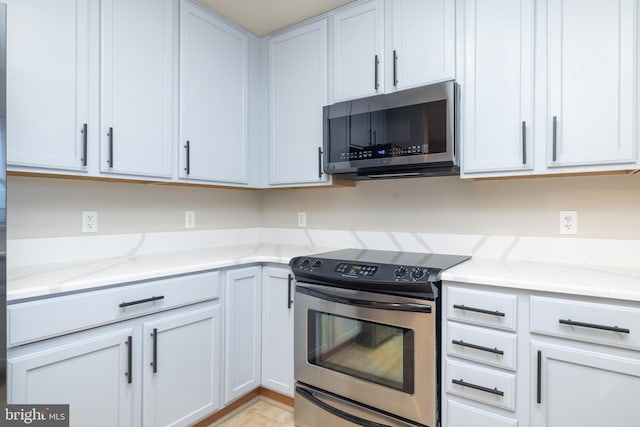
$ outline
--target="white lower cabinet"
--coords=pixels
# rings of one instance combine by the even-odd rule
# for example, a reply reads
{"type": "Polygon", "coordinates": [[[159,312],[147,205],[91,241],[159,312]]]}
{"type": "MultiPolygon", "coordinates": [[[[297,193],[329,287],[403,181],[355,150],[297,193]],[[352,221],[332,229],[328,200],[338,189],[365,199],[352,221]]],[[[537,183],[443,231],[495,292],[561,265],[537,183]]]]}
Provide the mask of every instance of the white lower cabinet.
{"type": "Polygon", "coordinates": [[[70,423],[71,427],[96,426],[186,426],[220,408],[220,304],[214,300],[41,341],[8,349],[8,403],[58,404],[70,404],[70,423]]]}
{"type": "Polygon", "coordinates": [[[293,313],[294,282],[289,268],[269,267],[263,267],[262,328],[262,386],[282,394],[292,397],[294,393],[293,350],[293,313]]]}
{"type": "Polygon", "coordinates": [[[452,399],[448,399],[448,410],[447,417],[449,421],[448,426],[465,427],[518,427],[517,420],[498,415],[486,410],[464,404],[452,399]]]}
{"type": "Polygon", "coordinates": [[[224,329],[225,355],[224,403],[227,404],[261,385],[261,328],[262,324],[261,311],[262,307],[261,296],[261,278],[262,270],[260,266],[230,270],[225,273],[225,325],[224,329]]]}
{"type": "Polygon", "coordinates": [[[640,307],[636,304],[608,301],[604,303],[583,298],[564,298],[536,295],[531,297],[531,378],[530,391],[532,398],[532,425],[536,427],[547,427],[573,425],[584,427],[597,427],[607,425],[622,427],[637,426],[640,418],[640,406],[637,401],[640,390],[640,355],[637,338],[640,307]]]}
{"type": "Polygon", "coordinates": [[[137,425],[134,416],[134,396],[140,393],[140,369],[128,369],[128,361],[129,337],[135,344],[133,356],[140,357],[137,343],[139,337],[130,321],[116,328],[108,327],[100,328],[88,333],[83,332],[26,346],[18,349],[9,349],[7,367],[8,403],[17,404],[70,404],[70,426],[122,427],[137,425]],[[128,375],[132,375],[130,383],[128,375]]]}
{"type": "Polygon", "coordinates": [[[201,308],[194,308],[184,312],[160,316],[156,319],[144,322],[142,342],[143,426],[176,426],[189,425],[220,408],[221,404],[219,383],[221,362],[220,311],[219,304],[209,304],[201,308]]]}
{"type": "Polygon", "coordinates": [[[607,348],[574,349],[569,343],[565,345],[554,345],[534,342],[532,346],[532,371],[536,376],[536,380],[532,382],[532,394],[536,400],[532,413],[532,425],[536,427],[570,426],[593,427],[609,426],[624,427],[636,427],[640,418],[640,405],[638,405],[638,394],[640,390],[640,354],[629,357],[615,355],[607,348]]]}

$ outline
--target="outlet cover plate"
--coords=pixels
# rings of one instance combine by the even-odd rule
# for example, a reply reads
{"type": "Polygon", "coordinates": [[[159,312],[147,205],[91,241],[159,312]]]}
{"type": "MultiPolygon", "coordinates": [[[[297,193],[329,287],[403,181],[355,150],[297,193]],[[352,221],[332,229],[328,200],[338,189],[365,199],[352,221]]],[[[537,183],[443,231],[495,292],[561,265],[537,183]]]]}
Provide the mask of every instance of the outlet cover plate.
{"type": "Polygon", "coordinates": [[[82,211],[82,233],[88,233],[97,232],[98,228],[98,222],[97,211],[82,211]]]}
{"type": "Polygon", "coordinates": [[[186,229],[195,228],[195,212],[193,211],[185,211],[185,227],[186,229]]]}
{"type": "Polygon", "coordinates": [[[559,211],[559,230],[560,234],[578,234],[578,226],[577,211],[559,211]]]}

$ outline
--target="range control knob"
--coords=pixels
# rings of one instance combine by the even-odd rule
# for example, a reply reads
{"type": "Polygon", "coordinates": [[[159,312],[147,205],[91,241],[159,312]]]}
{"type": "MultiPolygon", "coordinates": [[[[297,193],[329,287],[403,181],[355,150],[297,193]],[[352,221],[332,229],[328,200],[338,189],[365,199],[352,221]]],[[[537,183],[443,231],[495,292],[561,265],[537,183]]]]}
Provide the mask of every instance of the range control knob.
{"type": "Polygon", "coordinates": [[[313,268],[317,268],[321,266],[322,266],[322,261],[320,259],[316,259],[313,263],[312,266],[313,268]]]}
{"type": "Polygon", "coordinates": [[[425,270],[424,270],[420,268],[416,268],[411,272],[411,276],[413,279],[418,280],[424,277],[425,275],[425,270]]]}
{"type": "Polygon", "coordinates": [[[407,270],[405,267],[401,266],[395,269],[394,273],[396,277],[401,277],[406,275],[407,271],[407,270]]]}
{"type": "Polygon", "coordinates": [[[300,264],[301,267],[308,267],[311,263],[311,261],[307,258],[303,258],[300,264]]]}

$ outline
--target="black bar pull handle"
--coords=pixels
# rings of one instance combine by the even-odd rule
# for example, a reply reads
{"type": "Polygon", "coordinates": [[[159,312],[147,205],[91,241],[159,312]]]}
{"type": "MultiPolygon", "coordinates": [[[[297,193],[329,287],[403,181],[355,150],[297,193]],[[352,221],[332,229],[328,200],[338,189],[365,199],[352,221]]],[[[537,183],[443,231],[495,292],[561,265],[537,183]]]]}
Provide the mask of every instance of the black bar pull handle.
{"type": "Polygon", "coordinates": [[[127,379],[128,384],[132,384],[132,336],[128,336],[128,338],[126,344],[128,346],[127,351],[128,355],[127,368],[127,372],[125,375],[127,376],[128,380],[127,379]]]}
{"type": "Polygon", "coordinates": [[[466,382],[462,379],[458,380],[456,379],[452,379],[452,383],[462,386],[467,387],[481,391],[500,396],[504,396],[504,392],[496,388],[491,388],[478,385],[472,383],[466,382]]]}
{"type": "Polygon", "coordinates": [[[541,389],[542,375],[541,371],[542,365],[542,355],[540,350],[538,350],[537,353],[537,396],[536,400],[539,405],[541,402],[541,389]]]}
{"type": "Polygon", "coordinates": [[[321,147],[318,147],[318,178],[321,179],[323,174],[322,163],[322,158],[323,152],[321,147]]]}
{"type": "Polygon", "coordinates": [[[374,88],[376,92],[379,88],[379,56],[375,54],[374,61],[374,88]]]}
{"type": "Polygon", "coordinates": [[[505,317],[505,313],[497,310],[494,311],[483,309],[473,307],[469,307],[464,305],[453,304],[453,308],[462,310],[467,311],[475,312],[485,314],[492,315],[500,317],[505,317]]]}
{"type": "Polygon", "coordinates": [[[346,420],[349,424],[358,425],[366,427],[391,427],[386,424],[382,424],[362,418],[342,410],[333,406],[318,398],[315,393],[311,390],[297,385],[295,389],[297,394],[306,399],[313,404],[336,417],[346,420]]]}
{"type": "Polygon", "coordinates": [[[608,331],[628,334],[630,333],[630,329],[618,327],[619,326],[609,326],[597,324],[587,323],[583,322],[573,321],[570,319],[559,319],[559,323],[562,324],[573,326],[583,327],[588,328],[608,331]]]}
{"type": "Polygon", "coordinates": [[[157,328],[154,328],[152,334],[151,332],[151,336],[153,339],[153,357],[152,355],[153,360],[151,364],[153,368],[153,373],[157,373],[157,328]]]}
{"type": "Polygon", "coordinates": [[[292,284],[293,278],[291,274],[288,274],[288,290],[287,305],[288,309],[290,309],[293,303],[292,296],[292,284]]]}
{"type": "Polygon", "coordinates": [[[81,132],[83,136],[82,159],[81,157],[82,166],[87,166],[87,159],[88,139],[88,135],[87,137],[88,129],[88,124],[84,122],[81,132]]]}
{"type": "Polygon", "coordinates": [[[475,349],[499,355],[504,355],[504,351],[500,350],[496,348],[491,348],[474,344],[465,342],[462,340],[452,340],[453,344],[475,349]]]}
{"type": "Polygon", "coordinates": [[[398,84],[397,71],[397,65],[398,57],[397,52],[395,49],[393,52],[393,83],[396,88],[398,84]]]}
{"type": "Polygon", "coordinates": [[[184,147],[186,151],[186,164],[184,169],[187,175],[191,174],[190,173],[190,142],[188,139],[184,147]]]}
{"type": "Polygon", "coordinates": [[[108,135],[109,139],[109,153],[108,164],[110,168],[113,168],[114,163],[113,158],[113,128],[109,127],[108,135]]]}
{"type": "Polygon", "coordinates": [[[127,302],[123,302],[119,304],[120,309],[121,308],[130,306],[140,304],[161,300],[165,298],[162,294],[161,296],[153,296],[149,298],[138,300],[127,302]]]}
{"type": "Polygon", "coordinates": [[[552,160],[555,162],[557,159],[557,116],[553,116],[552,123],[552,160]]]}
{"type": "Polygon", "coordinates": [[[523,121],[522,124],[522,161],[523,165],[526,165],[527,161],[526,144],[526,121],[523,121]]]}

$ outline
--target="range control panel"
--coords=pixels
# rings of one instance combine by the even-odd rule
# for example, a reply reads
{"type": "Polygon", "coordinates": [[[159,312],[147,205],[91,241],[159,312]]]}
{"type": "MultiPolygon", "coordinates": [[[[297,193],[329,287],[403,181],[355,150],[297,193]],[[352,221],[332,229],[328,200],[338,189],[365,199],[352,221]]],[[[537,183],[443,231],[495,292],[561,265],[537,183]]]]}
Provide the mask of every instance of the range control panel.
{"type": "Polygon", "coordinates": [[[400,282],[403,283],[437,281],[437,276],[440,269],[432,269],[425,267],[398,265],[361,263],[311,257],[299,257],[292,260],[291,266],[296,273],[296,271],[324,277],[325,279],[338,278],[356,279],[363,282],[385,282],[391,284],[400,282]]]}

